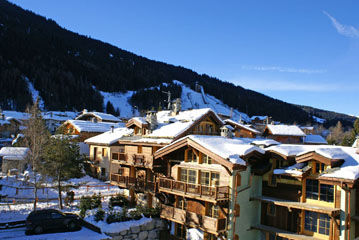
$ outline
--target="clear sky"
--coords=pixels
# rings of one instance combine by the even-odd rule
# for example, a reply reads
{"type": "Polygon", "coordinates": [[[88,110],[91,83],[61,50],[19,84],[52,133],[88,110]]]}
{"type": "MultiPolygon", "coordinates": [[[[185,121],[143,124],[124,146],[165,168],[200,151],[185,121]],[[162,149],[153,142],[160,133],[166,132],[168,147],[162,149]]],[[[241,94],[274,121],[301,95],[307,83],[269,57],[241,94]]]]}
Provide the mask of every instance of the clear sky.
{"type": "Polygon", "coordinates": [[[162,0],[154,1],[114,0],[63,0],[59,1],[39,0],[10,0],[15,4],[51,19],[67,29],[104,41],[147,58],[182,66],[219,78],[291,103],[302,104],[349,114],[359,116],[359,1],[355,0],[338,1],[330,0],[287,0],[263,1],[245,0],[236,1],[190,0],[174,1],[162,0]]]}

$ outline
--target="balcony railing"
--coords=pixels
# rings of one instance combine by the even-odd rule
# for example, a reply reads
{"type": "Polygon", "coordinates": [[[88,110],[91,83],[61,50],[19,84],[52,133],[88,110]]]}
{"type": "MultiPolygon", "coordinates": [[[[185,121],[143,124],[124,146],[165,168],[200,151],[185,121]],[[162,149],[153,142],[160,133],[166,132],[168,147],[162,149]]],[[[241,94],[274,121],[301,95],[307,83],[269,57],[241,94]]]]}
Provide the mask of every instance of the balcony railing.
{"type": "Polygon", "coordinates": [[[145,162],[146,164],[144,157],[144,155],[140,154],[134,154],[133,157],[133,164],[136,166],[145,166],[145,162]]]}
{"type": "Polygon", "coordinates": [[[214,234],[218,234],[218,232],[226,230],[226,219],[224,218],[222,219],[214,218],[198,214],[177,208],[165,205],[162,205],[161,218],[167,219],[173,221],[192,227],[199,228],[203,230],[214,234]]]}
{"type": "Polygon", "coordinates": [[[137,191],[146,191],[144,190],[150,191],[154,191],[155,185],[153,182],[142,179],[134,178],[117,174],[111,174],[110,177],[111,182],[112,182],[121,187],[129,189],[129,188],[133,188],[137,191]]]}
{"type": "Polygon", "coordinates": [[[215,187],[197,184],[192,184],[184,182],[174,180],[167,178],[159,178],[159,191],[169,192],[175,194],[177,193],[191,195],[198,197],[212,200],[217,201],[225,200],[229,200],[229,186],[217,186],[215,187]]]}

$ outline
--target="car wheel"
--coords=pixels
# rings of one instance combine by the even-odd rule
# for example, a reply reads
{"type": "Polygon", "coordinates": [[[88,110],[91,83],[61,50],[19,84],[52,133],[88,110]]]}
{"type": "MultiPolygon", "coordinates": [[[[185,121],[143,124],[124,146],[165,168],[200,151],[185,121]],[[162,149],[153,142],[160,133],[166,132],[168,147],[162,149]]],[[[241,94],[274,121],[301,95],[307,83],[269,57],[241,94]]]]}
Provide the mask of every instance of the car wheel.
{"type": "Polygon", "coordinates": [[[72,220],[68,225],[68,229],[71,231],[75,230],[77,227],[77,226],[72,220]]]}
{"type": "Polygon", "coordinates": [[[37,234],[41,234],[43,231],[43,227],[40,226],[36,226],[34,230],[34,233],[37,234]]]}

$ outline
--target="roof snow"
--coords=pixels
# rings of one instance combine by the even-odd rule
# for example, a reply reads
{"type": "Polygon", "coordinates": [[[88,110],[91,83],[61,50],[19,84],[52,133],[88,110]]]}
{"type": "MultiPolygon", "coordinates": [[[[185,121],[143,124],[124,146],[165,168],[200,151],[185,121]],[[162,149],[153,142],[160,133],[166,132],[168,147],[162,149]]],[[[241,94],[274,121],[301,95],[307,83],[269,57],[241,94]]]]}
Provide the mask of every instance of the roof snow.
{"type": "Polygon", "coordinates": [[[219,117],[214,113],[212,109],[208,108],[202,109],[196,109],[184,111],[179,112],[176,116],[172,116],[168,110],[164,111],[157,112],[157,119],[158,125],[156,129],[152,131],[152,133],[148,135],[148,137],[165,138],[174,138],[178,136],[184,132],[192,126],[194,122],[198,120],[207,113],[211,112],[216,115],[219,121],[221,121],[219,117]]]}
{"type": "Polygon", "coordinates": [[[269,124],[265,127],[274,135],[291,136],[299,136],[303,137],[306,136],[304,132],[297,126],[295,125],[273,125],[269,124]]]}
{"type": "Polygon", "coordinates": [[[121,127],[125,124],[106,122],[95,122],[80,120],[69,120],[64,123],[69,123],[73,125],[77,131],[82,132],[105,132],[111,130],[112,127],[116,128],[121,127]]]}
{"type": "Polygon", "coordinates": [[[0,151],[0,156],[4,158],[4,159],[11,160],[24,160],[29,150],[29,148],[23,147],[2,147],[0,151]]]}
{"type": "Polygon", "coordinates": [[[223,158],[226,159],[235,164],[246,165],[246,163],[241,157],[246,155],[254,151],[256,151],[262,154],[266,154],[264,150],[258,147],[251,145],[252,139],[242,138],[227,138],[219,136],[194,135],[193,135],[189,135],[188,138],[194,141],[204,147],[223,158]]]}
{"type": "Polygon", "coordinates": [[[267,116],[253,116],[252,115],[251,120],[253,120],[257,119],[263,121],[267,119],[269,117],[267,116]]]}
{"type": "Polygon", "coordinates": [[[328,144],[326,140],[320,135],[306,135],[306,137],[304,139],[304,143],[315,144],[328,144]]]}
{"type": "Polygon", "coordinates": [[[300,170],[305,166],[305,163],[298,163],[283,169],[274,169],[273,173],[276,174],[288,174],[293,175],[300,176],[304,173],[300,170]]]}
{"type": "Polygon", "coordinates": [[[257,139],[251,142],[253,143],[251,144],[259,146],[267,147],[275,145],[279,145],[280,143],[272,139],[257,139]]]}
{"type": "Polygon", "coordinates": [[[231,124],[236,126],[247,130],[254,133],[259,134],[261,133],[259,131],[255,129],[250,127],[238,122],[236,122],[231,119],[227,119],[223,121],[227,122],[225,123],[231,124]]]}
{"type": "Polygon", "coordinates": [[[99,112],[85,112],[83,113],[77,117],[76,116],[75,120],[79,120],[80,119],[84,116],[88,115],[92,115],[98,118],[102,119],[102,121],[109,121],[120,122],[120,119],[116,117],[111,114],[99,112]]]}
{"type": "Polygon", "coordinates": [[[115,143],[121,138],[126,135],[128,135],[132,134],[133,130],[132,129],[124,128],[116,128],[112,131],[113,130],[108,131],[96,136],[89,138],[85,140],[85,143],[89,144],[90,143],[111,145],[111,144],[115,143]]]}
{"type": "Polygon", "coordinates": [[[269,151],[273,151],[288,157],[291,156],[295,156],[300,153],[307,151],[311,151],[316,147],[321,146],[319,145],[304,145],[286,144],[280,144],[278,145],[272,146],[267,148],[266,150],[269,151]]]}

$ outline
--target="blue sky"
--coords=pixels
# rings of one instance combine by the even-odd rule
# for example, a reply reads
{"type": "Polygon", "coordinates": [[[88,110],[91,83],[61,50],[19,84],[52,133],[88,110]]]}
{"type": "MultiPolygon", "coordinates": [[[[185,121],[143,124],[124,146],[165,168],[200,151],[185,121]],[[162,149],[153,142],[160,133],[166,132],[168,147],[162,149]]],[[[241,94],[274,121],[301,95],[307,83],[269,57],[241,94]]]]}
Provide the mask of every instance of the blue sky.
{"type": "Polygon", "coordinates": [[[110,43],[121,48],[152,59],[186,67],[219,78],[291,103],[302,104],[349,114],[359,116],[359,1],[309,0],[243,1],[199,1],[175,1],[91,0],[63,0],[59,1],[37,0],[11,0],[13,3],[54,20],[67,29],[110,43]]]}

